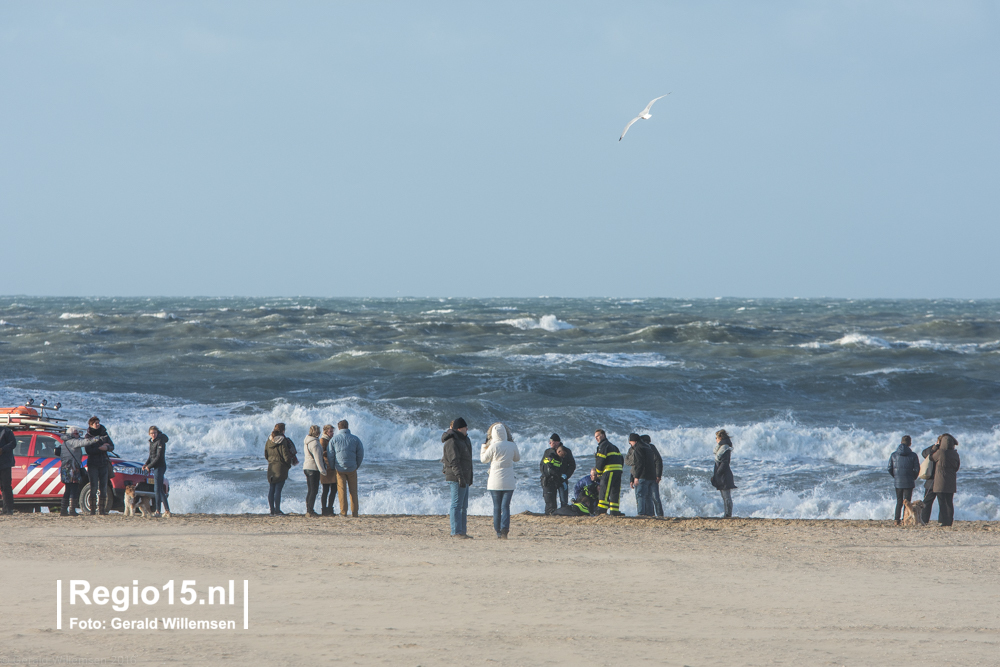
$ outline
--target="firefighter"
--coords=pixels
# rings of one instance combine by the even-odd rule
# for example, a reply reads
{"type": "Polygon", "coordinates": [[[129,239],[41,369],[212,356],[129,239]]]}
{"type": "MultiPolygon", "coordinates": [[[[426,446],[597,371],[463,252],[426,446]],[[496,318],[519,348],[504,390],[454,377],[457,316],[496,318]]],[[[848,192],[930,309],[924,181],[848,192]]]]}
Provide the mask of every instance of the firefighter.
{"type": "Polygon", "coordinates": [[[590,516],[596,512],[598,497],[598,478],[596,469],[591,469],[589,476],[581,478],[575,486],[573,502],[554,511],[552,515],[561,516],[590,516]]]}
{"type": "Polygon", "coordinates": [[[622,515],[619,509],[619,501],[621,480],[623,467],[623,458],[618,448],[609,442],[604,430],[598,429],[595,433],[595,438],[598,442],[595,458],[596,462],[596,472],[600,477],[597,514],[609,513],[616,516],[622,515]]]}
{"type": "Polygon", "coordinates": [[[568,480],[575,470],[576,464],[571,451],[562,444],[559,434],[553,433],[550,438],[549,443],[550,447],[546,450],[540,463],[541,483],[545,505],[545,514],[551,514],[555,511],[558,495],[560,508],[568,505],[568,480]]]}

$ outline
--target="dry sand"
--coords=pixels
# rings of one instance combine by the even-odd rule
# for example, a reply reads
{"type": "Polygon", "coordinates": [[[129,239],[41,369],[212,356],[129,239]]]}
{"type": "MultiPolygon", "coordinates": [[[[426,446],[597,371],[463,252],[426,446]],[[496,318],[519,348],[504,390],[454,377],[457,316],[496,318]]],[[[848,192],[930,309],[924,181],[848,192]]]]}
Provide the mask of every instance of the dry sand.
{"type": "Polygon", "coordinates": [[[897,528],[890,522],[611,518],[565,519],[523,515],[513,516],[511,540],[495,540],[489,517],[470,517],[471,541],[449,538],[447,516],[333,518],[191,515],[155,520],[23,514],[0,518],[0,566],[3,570],[0,664],[22,661],[114,659],[129,664],[186,664],[619,665],[652,663],[670,665],[1000,665],[1000,524],[960,522],[953,527],[897,528]],[[242,602],[232,607],[137,606],[122,614],[106,607],[69,607],[63,594],[63,631],[56,630],[56,580],[87,579],[94,585],[146,585],[193,579],[201,587],[230,580],[250,580],[250,631],[242,630],[242,602]],[[68,618],[214,617],[237,618],[237,631],[67,630],[68,618]]]}

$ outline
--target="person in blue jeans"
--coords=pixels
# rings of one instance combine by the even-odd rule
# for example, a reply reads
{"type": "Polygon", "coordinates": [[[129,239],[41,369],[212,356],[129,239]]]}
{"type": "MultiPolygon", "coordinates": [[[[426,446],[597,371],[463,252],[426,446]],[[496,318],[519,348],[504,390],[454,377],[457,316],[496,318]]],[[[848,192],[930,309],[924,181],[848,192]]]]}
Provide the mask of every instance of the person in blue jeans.
{"type": "Polygon", "coordinates": [[[655,462],[651,451],[638,434],[633,433],[628,436],[630,448],[625,460],[626,465],[631,467],[630,487],[634,489],[635,493],[638,516],[654,516],[653,489],[656,485],[655,462]]]}
{"type": "Polygon", "coordinates": [[[467,532],[468,498],[473,479],[472,443],[468,436],[468,428],[465,420],[460,417],[452,421],[450,427],[442,436],[443,449],[442,464],[445,478],[450,487],[451,499],[449,515],[451,535],[458,538],[471,539],[467,532]]]}
{"type": "Polygon", "coordinates": [[[171,517],[164,481],[164,477],[167,466],[165,460],[165,446],[169,438],[155,426],[150,426],[149,431],[149,456],[143,468],[145,472],[153,471],[154,477],[155,511],[154,516],[161,517],[161,506],[163,511],[162,516],[167,518],[171,517]]]}
{"type": "Polygon", "coordinates": [[[488,440],[481,445],[481,462],[491,465],[487,486],[493,498],[494,510],[494,526],[498,539],[508,539],[510,520],[510,504],[516,483],[512,464],[520,460],[519,450],[513,441],[511,431],[503,423],[492,424],[488,431],[488,440]]]}

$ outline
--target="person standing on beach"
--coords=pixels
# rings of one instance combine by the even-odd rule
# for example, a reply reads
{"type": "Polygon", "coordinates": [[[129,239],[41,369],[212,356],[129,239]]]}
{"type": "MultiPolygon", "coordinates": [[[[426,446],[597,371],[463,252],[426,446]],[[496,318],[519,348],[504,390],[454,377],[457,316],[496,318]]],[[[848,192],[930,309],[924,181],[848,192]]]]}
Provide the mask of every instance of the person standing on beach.
{"type": "Polygon", "coordinates": [[[895,525],[901,525],[901,515],[904,500],[908,501],[912,500],[912,494],[920,468],[920,462],[918,456],[910,449],[912,441],[910,435],[904,435],[899,446],[890,457],[888,464],[888,473],[893,477],[896,496],[896,502],[894,518],[895,525]]]}
{"type": "Polygon", "coordinates": [[[563,445],[558,434],[554,433],[550,436],[549,447],[544,453],[540,463],[541,483],[545,505],[545,514],[551,514],[556,510],[558,496],[560,506],[566,506],[568,502],[568,480],[575,470],[576,464],[571,450],[563,445]]]}
{"type": "Polygon", "coordinates": [[[288,472],[292,464],[290,440],[284,436],[285,428],[285,423],[277,423],[265,445],[265,457],[268,462],[267,479],[269,484],[268,499],[270,515],[275,516],[281,516],[285,514],[280,508],[282,488],[288,476],[288,472]]]}
{"type": "Polygon", "coordinates": [[[520,460],[519,451],[513,440],[510,430],[504,424],[497,422],[488,429],[488,440],[481,445],[481,462],[490,465],[487,488],[493,498],[494,514],[494,526],[498,539],[508,539],[510,519],[510,505],[516,482],[513,470],[513,463],[520,460]]]}
{"type": "Polygon", "coordinates": [[[364,456],[364,447],[360,439],[351,433],[347,420],[340,420],[338,424],[338,433],[331,439],[330,448],[332,454],[334,467],[337,473],[337,483],[341,517],[347,517],[348,495],[349,491],[352,517],[358,517],[359,513],[357,486],[357,472],[363,462],[364,456]]]}
{"type": "Polygon", "coordinates": [[[663,467],[662,458],[657,448],[651,442],[651,437],[648,435],[642,435],[642,441],[650,450],[653,456],[656,476],[655,483],[652,488],[652,499],[655,516],[660,517],[664,516],[659,488],[662,477],[662,471],[663,467]]]}
{"type": "Polygon", "coordinates": [[[939,510],[938,521],[940,526],[952,526],[954,519],[954,508],[953,499],[957,489],[957,473],[960,467],[960,458],[957,450],[958,442],[952,435],[945,433],[938,438],[938,449],[930,455],[935,465],[932,490],[938,501],[939,510]]]}
{"type": "Polygon", "coordinates": [[[595,468],[600,478],[598,504],[596,514],[610,513],[612,515],[620,516],[619,504],[621,479],[623,468],[623,458],[618,448],[609,442],[604,430],[599,429],[595,431],[595,438],[598,442],[595,458],[595,468]]]}
{"type": "Polygon", "coordinates": [[[326,473],[320,476],[320,480],[322,487],[321,508],[322,506],[321,514],[325,516],[334,516],[333,504],[334,500],[337,496],[337,480],[336,471],[330,463],[329,450],[329,443],[333,436],[334,432],[334,427],[329,424],[323,426],[323,437],[320,438],[320,443],[322,448],[324,465],[326,466],[326,473]]]}
{"type": "Polygon", "coordinates": [[[319,441],[320,429],[319,425],[312,425],[304,442],[304,453],[303,470],[306,477],[307,484],[306,505],[306,515],[313,517],[320,516],[314,510],[315,501],[319,489],[320,477],[327,473],[326,463],[324,453],[319,441]]]}
{"type": "Polygon", "coordinates": [[[467,521],[469,489],[473,481],[473,466],[471,441],[468,437],[468,428],[464,419],[460,417],[452,421],[449,429],[442,434],[443,451],[442,462],[443,472],[451,490],[451,500],[449,513],[451,533],[453,537],[472,539],[467,533],[467,521]]]}
{"type": "Polygon", "coordinates": [[[733,505],[731,490],[736,489],[730,463],[733,446],[729,435],[723,428],[716,432],[716,443],[714,451],[715,466],[711,482],[714,487],[719,490],[722,496],[724,508],[724,518],[731,518],[733,513],[733,505]]]}
{"type": "Polygon", "coordinates": [[[89,445],[101,443],[102,439],[89,437],[81,439],[79,429],[71,425],[67,430],[61,449],[60,478],[64,485],[64,492],[61,503],[60,516],[77,516],[76,507],[83,478],[82,465],[83,449],[89,445]]]}
{"type": "Polygon", "coordinates": [[[114,445],[110,438],[106,429],[100,422],[99,418],[95,416],[88,420],[88,437],[101,439],[99,444],[94,444],[86,446],[87,460],[86,467],[89,479],[89,494],[90,514],[93,515],[98,512],[102,515],[108,514],[112,503],[108,495],[110,478],[111,466],[107,452],[114,450],[114,445]]]}
{"type": "Polygon", "coordinates": [[[7,427],[0,427],[0,493],[3,497],[3,515],[13,515],[13,508],[12,469],[15,464],[14,452],[17,442],[12,430],[7,427]]]}
{"type": "Polygon", "coordinates": [[[647,447],[638,434],[633,433],[628,436],[630,448],[625,460],[625,464],[630,466],[630,487],[634,490],[635,494],[638,516],[654,516],[652,489],[656,483],[655,464],[651,450],[647,447]]]}
{"type": "Polygon", "coordinates": [[[153,516],[160,517],[162,507],[164,517],[169,519],[171,515],[164,482],[164,477],[167,466],[165,460],[165,446],[168,441],[167,435],[163,433],[155,425],[149,427],[148,433],[149,437],[149,454],[147,460],[142,469],[147,472],[154,471],[154,492],[155,504],[153,516]]]}

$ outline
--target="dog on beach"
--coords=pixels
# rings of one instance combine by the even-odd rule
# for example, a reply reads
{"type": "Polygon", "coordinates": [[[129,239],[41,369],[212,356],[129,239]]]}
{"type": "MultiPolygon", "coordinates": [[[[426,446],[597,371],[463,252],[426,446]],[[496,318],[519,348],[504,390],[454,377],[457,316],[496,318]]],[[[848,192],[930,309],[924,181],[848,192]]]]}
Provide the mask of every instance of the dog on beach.
{"type": "Polygon", "coordinates": [[[922,518],[922,511],[924,507],[923,501],[910,502],[904,499],[903,504],[904,510],[902,524],[904,526],[911,526],[926,525],[922,518]]]}
{"type": "Polygon", "coordinates": [[[137,510],[143,517],[148,518],[152,515],[151,503],[148,497],[142,496],[138,496],[135,492],[134,485],[126,484],[124,494],[124,507],[126,516],[134,516],[137,510]]]}

